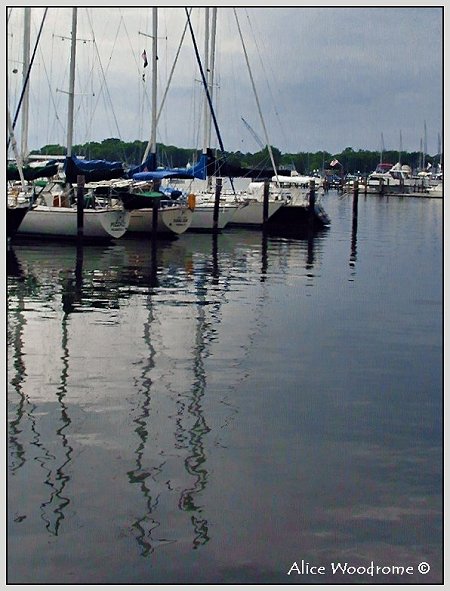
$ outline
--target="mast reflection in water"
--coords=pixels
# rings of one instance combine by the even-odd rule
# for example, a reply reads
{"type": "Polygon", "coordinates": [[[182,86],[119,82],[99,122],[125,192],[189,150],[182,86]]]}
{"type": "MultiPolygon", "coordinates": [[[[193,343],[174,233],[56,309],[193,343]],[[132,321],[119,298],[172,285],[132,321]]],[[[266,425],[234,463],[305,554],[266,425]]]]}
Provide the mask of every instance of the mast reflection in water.
{"type": "MultiPolygon", "coordinates": [[[[232,229],[216,236],[186,234],[153,250],[150,242],[125,239],[104,247],[16,241],[8,255],[8,581],[26,584],[258,584],[315,583],[310,577],[294,580],[286,575],[293,562],[303,557],[314,565],[336,560],[352,563],[431,564],[429,574],[411,576],[407,583],[437,583],[441,580],[442,460],[442,212],[439,200],[360,198],[357,204],[330,191],[324,199],[332,224],[328,231],[292,238],[232,229]]],[[[388,576],[369,581],[360,576],[357,582],[379,584],[399,582],[388,576]]],[[[321,583],[337,583],[326,575],[321,583]]]]}

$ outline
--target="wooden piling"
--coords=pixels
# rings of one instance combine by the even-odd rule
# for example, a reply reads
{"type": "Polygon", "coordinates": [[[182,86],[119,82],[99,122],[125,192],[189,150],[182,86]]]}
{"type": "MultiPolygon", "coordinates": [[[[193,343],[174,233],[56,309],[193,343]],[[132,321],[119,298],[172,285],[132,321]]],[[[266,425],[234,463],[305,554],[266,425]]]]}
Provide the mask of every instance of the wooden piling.
{"type": "Polygon", "coordinates": [[[309,185],[309,221],[310,225],[314,225],[315,213],[315,182],[314,180],[310,180],[309,185]]]}
{"type": "Polygon", "coordinates": [[[269,218],[269,180],[265,180],[264,182],[263,197],[263,229],[265,229],[267,225],[267,222],[269,218]]]}
{"type": "Polygon", "coordinates": [[[78,175],[77,178],[77,238],[80,242],[83,238],[84,230],[84,199],[85,179],[85,175],[78,175]]]}
{"type": "Polygon", "coordinates": [[[213,232],[218,232],[219,207],[220,205],[220,198],[222,186],[222,178],[218,177],[216,180],[215,197],[213,215],[213,232]]]}
{"type": "Polygon", "coordinates": [[[314,209],[315,203],[315,182],[314,180],[310,180],[309,187],[309,205],[310,209],[314,209]]]}
{"type": "Polygon", "coordinates": [[[153,199],[152,212],[152,238],[156,237],[157,233],[158,221],[158,213],[160,202],[159,198],[155,198],[153,199]]]}

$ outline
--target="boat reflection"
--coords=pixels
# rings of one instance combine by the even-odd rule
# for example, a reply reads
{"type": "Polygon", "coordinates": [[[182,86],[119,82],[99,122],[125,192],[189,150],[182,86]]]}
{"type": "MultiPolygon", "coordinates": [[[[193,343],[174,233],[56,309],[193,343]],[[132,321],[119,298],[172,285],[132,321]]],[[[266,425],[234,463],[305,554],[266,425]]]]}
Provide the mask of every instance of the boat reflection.
{"type": "MultiPolygon", "coordinates": [[[[27,461],[35,461],[44,472],[43,482],[45,486],[51,488],[49,498],[40,503],[40,515],[49,533],[56,536],[64,516],[64,510],[71,500],[62,493],[70,479],[66,469],[71,460],[73,450],[64,432],[71,422],[64,399],[67,392],[67,378],[69,374],[69,358],[67,324],[68,314],[64,314],[61,325],[62,331],[62,365],[59,384],[56,393],[56,403],[36,404],[33,400],[33,393],[27,378],[25,343],[25,331],[27,323],[24,311],[24,301],[30,288],[35,286],[35,277],[31,276],[32,281],[25,280],[10,291],[18,300],[15,306],[12,295],[8,309],[8,326],[11,336],[8,347],[12,360],[13,373],[9,380],[9,413],[10,419],[8,423],[9,440],[10,474],[17,477],[27,461]],[[43,434],[49,428],[46,421],[50,422],[50,430],[55,429],[55,437],[47,441],[43,434]]],[[[27,515],[22,515],[14,520],[24,519],[27,515]]]]}
{"type": "MultiPolygon", "coordinates": [[[[139,493],[140,505],[134,503],[129,523],[141,555],[148,556],[161,546],[179,541],[182,530],[194,550],[209,543],[211,527],[205,502],[210,470],[208,463],[210,446],[227,448],[220,441],[239,409],[234,398],[227,395],[227,388],[234,392],[247,375],[244,362],[263,326],[263,312],[272,269],[279,280],[301,270],[312,282],[323,239],[316,232],[303,241],[268,236],[264,233],[237,231],[215,235],[183,235],[179,240],[155,246],[132,239],[106,246],[16,242],[8,260],[8,326],[9,470],[14,477],[38,467],[41,472],[39,500],[35,494],[39,515],[50,535],[61,535],[63,523],[68,524],[79,485],[74,475],[83,467],[77,463],[81,434],[73,413],[86,413],[93,400],[69,400],[75,382],[84,377],[74,368],[81,358],[89,362],[89,349],[82,323],[76,321],[83,313],[86,327],[88,314],[102,312],[106,320],[112,312],[133,309],[137,324],[126,324],[134,342],[141,331],[141,345],[130,348],[130,356],[121,360],[129,391],[118,412],[124,413],[128,403],[129,429],[124,436],[127,443],[131,437],[132,461],[123,472],[127,485],[139,493]],[[218,390],[213,365],[220,348],[221,322],[237,313],[242,315],[242,337],[230,362],[232,368],[218,390]],[[33,357],[37,334],[43,328],[52,336],[53,349],[60,350],[55,360],[41,351],[33,357]],[[255,280],[259,293],[243,313],[238,296],[241,283],[255,280]],[[216,420],[211,422],[211,408],[216,420]]],[[[91,349],[104,347],[93,333],[91,349]]]]}
{"type": "Polygon", "coordinates": [[[44,483],[51,489],[50,498],[41,504],[41,516],[45,523],[48,531],[54,535],[58,535],[60,525],[65,516],[64,511],[70,502],[70,498],[63,494],[70,480],[69,471],[69,465],[72,459],[73,448],[70,444],[70,437],[64,432],[70,428],[71,421],[65,400],[67,393],[67,381],[69,374],[68,320],[69,314],[65,312],[62,321],[62,347],[63,353],[61,358],[62,364],[59,385],[56,392],[56,396],[59,408],[59,417],[56,417],[55,425],[56,445],[51,454],[46,454],[40,462],[42,468],[47,471],[44,483]]]}
{"type": "MultiPolygon", "coordinates": [[[[23,430],[22,421],[27,417],[30,421],[34,421],[34,417],[33,413],[35,409],[28,401],[23,386],[25,371],[25,365],[23,355],[23,332],[26,321],[23,312],[19,309],[14,316],[14,319],[9,317],[8,328],[8,350],[12,352],[12,356],[13,362],[12,367],[13,371],[10,375],[9,379],[9,383],[16,395],[17,400],[15,410],[13,417],[9,422],[9,439],[10,471],[13,473],[20,469],[26,460],[25,442],[21,440],[21,434],[23,430]]],[[[11,310],[10,302],[8,302],[8,309],[11,310]]]]}

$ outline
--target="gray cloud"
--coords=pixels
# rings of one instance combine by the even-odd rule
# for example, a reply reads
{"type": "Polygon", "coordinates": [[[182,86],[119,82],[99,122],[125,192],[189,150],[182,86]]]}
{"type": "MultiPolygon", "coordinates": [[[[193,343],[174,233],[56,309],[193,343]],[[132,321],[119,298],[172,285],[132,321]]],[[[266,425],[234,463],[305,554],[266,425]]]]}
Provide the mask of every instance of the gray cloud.
{"type": "MultiPolygon", "coordinates": [[[[318,8],[259,8],[237,9],[271,143],[285,152],[327,150],[335,153],[346,147],[379,149],[382,132],[387,149],[398,149],[401,129],[404,150],[418,150],[426,119],[428,152],[437,152],[437,137],[442,128],[442,13],[439,7],[419,8],[318,8]]],[[[138,32],[151,33],[151,8],[79,9],[79,38],[88,42],[78,42],[76,143],[120,135],[124,140],[147,139],[150,125],[150,67],[145,69],[146,83],[144,92],[141,52],[145,48],[150,59],[151,41],[138,32]],[[97,62],[100,57],[103,75],[97,62]]],[[[50,8],[31,82],[32,94],[30,133],[30,147],[36,148],[48,142],[65,143],[66,95],[55,89],[67,89],[69,44],[56,36],[70,34],[70,8],[50,8]],[[58,115],[52,102],[58,102],[58,115]]],[[[258,146],[241,121],[244,116],[260,137],[264,139],[232,8],[219,9],[216,80],[217,113],[225,148],[231,150],[256,151],[258,146]]],[[[201,112],[202,92],[191,40],[187,33],[159,129],[159,141],[184,147],[201,147],[201,124],[198,120],[201,112]]],[[[185,21],[184,8],[159,8],[159,96],[163,92],[185,21]]],[[[13,113],[20,92],[21,74],[11,72],[20,59],[21,9],[13,8],[8,25],[8,103],[13,113]]],[[[200,51],[203,56],[203,10],[195,7],[191,13],[200,51]]],[[[44,9],[33,9],[32,46],[44,9]]]]}

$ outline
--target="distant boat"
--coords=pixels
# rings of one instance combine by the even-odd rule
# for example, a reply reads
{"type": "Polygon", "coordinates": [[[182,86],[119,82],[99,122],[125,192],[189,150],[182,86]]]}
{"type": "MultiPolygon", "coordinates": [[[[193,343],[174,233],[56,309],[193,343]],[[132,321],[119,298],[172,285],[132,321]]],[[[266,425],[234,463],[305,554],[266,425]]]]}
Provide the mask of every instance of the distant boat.
{"type": "Polygon", "coordinates": [[[387,163],[379,163],[374,172],[369,175],[364,186],[364,193],[384,194],[389,193],[406,193],[412,191],[414,184],[414,180],[411,175],[411,170],[409,166],[398,163],[394,165],[387,163]]]}
{"type": "Polygon", "coordinates": [[[431,184],[427,190],[427,194],[431,197],[443,197],[443,181],[441,180],[435,184],[431,184]]]}

